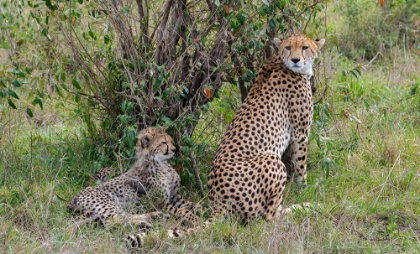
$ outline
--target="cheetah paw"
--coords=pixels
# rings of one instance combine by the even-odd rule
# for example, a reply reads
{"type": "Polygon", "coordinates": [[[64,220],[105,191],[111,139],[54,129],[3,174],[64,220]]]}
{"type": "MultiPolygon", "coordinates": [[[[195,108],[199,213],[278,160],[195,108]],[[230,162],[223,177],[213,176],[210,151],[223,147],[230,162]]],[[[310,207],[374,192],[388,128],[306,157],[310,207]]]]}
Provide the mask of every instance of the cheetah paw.
{"type": "Polygon", "coordinates": [[[313,206],[312,204],[308,202],[305,202],[301,204],[295,204],[288,206],[290,207],[285,208],[284,209],[282,205],[279,206],[278,211],[281,215],[287,215],[295,211],[300,210],[298,211],[303,211],[308,210],[313,208],[313,206]]]}
{"type": "Polygon", "coordinates": [[[146,237],[146,233],[142,232],[134,235],[130,235],[125,239],[126,245],[127,248],[131,250],[134,249],[141,247],[144,245],[144,238],[146,237]]]}

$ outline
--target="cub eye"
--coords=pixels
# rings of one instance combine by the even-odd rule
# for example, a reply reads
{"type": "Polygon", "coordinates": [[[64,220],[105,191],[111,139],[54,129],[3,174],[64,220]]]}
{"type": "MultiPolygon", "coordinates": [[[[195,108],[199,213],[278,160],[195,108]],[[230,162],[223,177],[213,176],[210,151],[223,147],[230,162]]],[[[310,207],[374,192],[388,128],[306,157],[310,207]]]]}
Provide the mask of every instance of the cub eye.
{"type": "Polygon", "coordinates": [[[287,50],[291,50],[291,47],[290,46],[286,46],[285,49],[287,50]]]}
{"type": "Polygon", "coordinates": [[[307,50],[308,48],[308,46],[303,46],[302,48],[303,50],[307,50]]]}

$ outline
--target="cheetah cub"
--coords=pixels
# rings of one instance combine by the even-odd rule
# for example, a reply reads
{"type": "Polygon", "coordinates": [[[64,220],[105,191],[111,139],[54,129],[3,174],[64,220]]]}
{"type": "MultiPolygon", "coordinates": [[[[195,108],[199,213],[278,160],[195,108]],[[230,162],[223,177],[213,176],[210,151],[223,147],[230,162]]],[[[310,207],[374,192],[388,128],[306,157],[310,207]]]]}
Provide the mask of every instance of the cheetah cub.
{"type": "Polygon", "coordinates": [[[136,157],[136,161],[132,167],[124,174],[102,183],[96,186],[89,186],[81,191],[69,202],[67,206],[70,211],[83,214],[85,216],[104,223],[126,221],[146,227],[151,227],[151,222],[161,215],[161,212],[154,212],[143,214],[131,214],[124,211],[128,206],[132,206],[141,200],[142,195],[146,194],[153,189],[160,191],[164,197],[165,206],[169,211],[173,215],[178,219],[196,223],[199,219],[195,214],[188,209],[194,208],[194,204],[181,198],[179,193],[180,183],[180,177],[173,167],[169,164],[168,160],[173,157],[175,150],[171,137],[160,128],[149,127],[141,131],[138,135],[136,157]]]}

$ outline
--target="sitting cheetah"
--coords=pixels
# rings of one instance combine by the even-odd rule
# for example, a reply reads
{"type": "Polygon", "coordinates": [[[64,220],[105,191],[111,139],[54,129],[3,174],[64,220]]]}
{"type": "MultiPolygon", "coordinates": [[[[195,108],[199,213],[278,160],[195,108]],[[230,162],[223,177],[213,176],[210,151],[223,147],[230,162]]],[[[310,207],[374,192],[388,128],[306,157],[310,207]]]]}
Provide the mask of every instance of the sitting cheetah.
{"type": "MultiPolygon", "coordinates": [[[[175,152],[171,137],[161,129],[149,127],[145,129],[138,134],[137,148],[137,159],[133,166],[124,174],[95,186],[89,186],[78,193],[67,205],[70,211],[79,212],[86,216],[100,221],[103,223],[116,222],[124,220],[147,227],[151,226],[150,224],[161,212],[155,212],[144,214],[130,214],[124,211],[127,206],[132,205],[141,200],[141,196],[153,189],[157,189],[162,192],[166,207],[176,218],[196,224],[199,219],[195,214],[186,208],[194,208],[193,203],[183,200],[179,194],[180,178],[176,171],[168,162],[175,152]]],[[[104,168],[100,173],[100,179],[106,179],[109,172],[109,168],[104,168]]],[[[94,181],[98,177],[94,177],[90,180],[94,181]]]]}
{"type": "Polygon", "coordinates": [[[273,39],[278,51],[259,71],[254,84],[227,131],[215,156],[209,176],[208,187],[210,191],[209,200],[213,207],[212,217],[230,213],[238,214],[243,222],[261,215],[268,220],[273,220],[281,203],[283,192],[287,177],[286,168],[281,159],[286,149],[290,144],[291,152],[291,163],[298,182],[306,185],[306,165],[308,137],[312,120],[313,108],[311,85],[310,81],[313,74],[312,66],[318,51],[324,45],[324,39],[314,41],[304,35],[293,35],[283,40],[273,39]]]}

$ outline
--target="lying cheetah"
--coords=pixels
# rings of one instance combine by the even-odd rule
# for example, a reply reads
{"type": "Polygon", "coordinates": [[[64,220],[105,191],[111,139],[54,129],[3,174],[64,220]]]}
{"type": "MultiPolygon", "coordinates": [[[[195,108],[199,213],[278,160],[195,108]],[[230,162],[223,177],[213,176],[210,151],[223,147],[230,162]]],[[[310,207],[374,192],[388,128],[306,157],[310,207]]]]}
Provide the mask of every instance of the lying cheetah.
{"type": "MultiPolygon", "coordinates": [[[[174,155],[175,149],[170,136],[161,129],[149,127],[145,129],[138,134],[137,148],[137,159],[133,166],[124,174],[95,186],[89,186],[81,191],[69,202],[67,206],[70,211],[82,213],[85,217],[89,217],[100,221],[103,223],[116,222],[127,220],[128,222],[138,224],[146,227],[150,227],[153,220],[162,213],[158,212],[153,212],[145,214],[130,214],[124,211],[126,207],[132,205],[141,200],[141,196],[153,189],[157,189],[162,192],[166,208],[178,219],[195,223],[199,220],[197,216],[186,208],[194,208],[193,203],[183,200],[179,194],[180,182],[180,177],[168,161],[174,155]]],[[[109,169],[105,168],[100,177],[103,180],[103,175],[109,173],[109,169]]]]}

